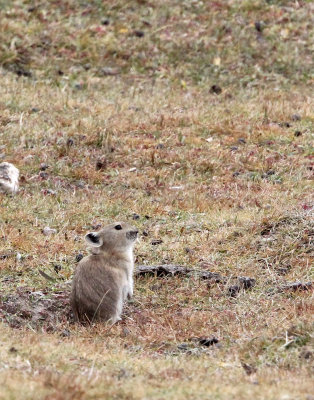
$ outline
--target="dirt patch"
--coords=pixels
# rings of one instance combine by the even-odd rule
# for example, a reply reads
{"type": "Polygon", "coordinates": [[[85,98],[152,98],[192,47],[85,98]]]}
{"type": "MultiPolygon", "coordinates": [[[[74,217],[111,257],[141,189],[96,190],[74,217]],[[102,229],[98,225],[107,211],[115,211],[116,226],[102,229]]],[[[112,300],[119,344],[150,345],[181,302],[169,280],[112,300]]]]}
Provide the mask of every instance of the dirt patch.
{"type": "Polygon", "coordinates": [[[19,328],[26,326],[36,330],[41,329],[47,332],[52,332],[60,330],[64,330],[65,326],[73,322],[73,318],[70,305],[70,288],[67,286],[60,286],[53,290],[49,289],[38,290],[27,287],[19,287],[14,294],[6,294],[0,293],[0,317],[1,321],[6,322],[10,327],[19,328]]]}
{"type": "MultiPolygon", "coordinates": [[[[15,294],[9,294],[0,292],[0,321],[7,323],[10,327],[15,328],[27,327],[34,330],[41,330],[45,332],[53,332],[60,331],[62,337],[70,335],[67,327],[74,322],[73,316],[70,304],[70,284],[60,283],[51,288],[45,288],[40,290],[28,287],[23,287],[17,288],[15,294]]],[[[219,274],[208,271],[202,271],[190,269],[182,266],[168,264],[170,265],[150,266],[139,266],[135,275],[136,277],[151,276],[163,277],[179,275],[180,276],[189,276],[192,274],[202,279],[208,279],[210,288],[212,283],[216,283],[226,285],[231,280],[236,279],[236,285],[228,286],[225,294],[235,298],[240,292],[252,289],[256,284],[256,279],[245,277],[224,277],[219,274]]],[[[309,291],[313,289],[313,282],[294,282],[290,283],[286,283],[280,286],[271,288],[267,292],[268,294],[282,292],[289,290],[296,291],[309,291]]],[[[124,316],[133,314],[138,311],[137,307],[131,304],[126,304],[124,310],[124,316]]]]}
{"type": "Polygon", "coordinates": [[[313,283],[312,281],[304,282],[299,281],[297,282],[291,282],[284,285],[278,288],[278,291],[292,290],[293,291],[309,291],[313,290],[313,283]]]}
{"type": "Polygon", "coordinates": [[[135,276],[153,276],[162,277],[166,276],[183,275],[187,275],[190,271],[191,273],[191,269],[184,267],[180,265],[166,264],[162,265],[152,265],[154,266],[144,265],[138,266],[135,272],[135,276]]]}

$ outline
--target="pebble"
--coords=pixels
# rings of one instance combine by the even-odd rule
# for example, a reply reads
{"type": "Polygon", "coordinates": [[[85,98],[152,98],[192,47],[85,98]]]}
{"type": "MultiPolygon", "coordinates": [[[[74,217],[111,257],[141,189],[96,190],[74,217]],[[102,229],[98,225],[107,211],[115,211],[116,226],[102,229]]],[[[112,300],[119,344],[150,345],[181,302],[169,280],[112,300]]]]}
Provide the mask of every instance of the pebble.
{"type": "Polygon", "coordinates": [[[0,163],[0,192],[4,192],[15,193],[18,191],[19,185],[19,171],[13,164],[6,162],[2,162],[4,163],[0,163]]]}
{"type": "Polygon", "coordinates": [[[53,235],[51,234],[56,234],[57,232],[57,230],[49,227],[47,225],[44,229],[43,227],[42,233],[46,236],[53,235]]]}

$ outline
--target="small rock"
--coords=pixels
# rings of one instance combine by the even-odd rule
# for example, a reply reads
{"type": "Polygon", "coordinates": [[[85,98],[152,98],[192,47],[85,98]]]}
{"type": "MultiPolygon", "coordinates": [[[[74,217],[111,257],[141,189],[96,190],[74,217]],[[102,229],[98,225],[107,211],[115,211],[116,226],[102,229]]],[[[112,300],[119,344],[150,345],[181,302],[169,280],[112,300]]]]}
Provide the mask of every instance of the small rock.
{"type": "Polygon", "coordinates": [[[171,190],[183,190],[184,188],[184,186],[182,185],[178,186],[172,186],[168,188],[171,190]]]}
{"type": "Polygon", "coordinates": [[[158,149],[164,149],[165,147],[165,145],[161,143],[160,143],[155,147],[158,149]]]}
{"type": "Polygon", "coordinates": [[[39,173],[39,177],[44,180],[48,179],[49,175],[47,172],[42,171],[39,173]]]}
{"type": "Polygon", "coordinates": [[[119,74],[120,72],[117,68],[107,67],[103,67],[98,71],[99,75],[104,76],[114,76],[119,74]]]}
{"type": "Polygon", "coordinates": [[[305,347],[305,349],[304,347],[300,353],[300,358],[302,358],[306,360],[309,360],[314,358],[314,353],[313,349],[309,348],[310,347],[305,347]]]}
{"type": "Polygon", "coordinates": [[[246,140],[243,138],[239,138],[238,141],[238,143],[242,144],[246,144],[246,140]]]}
{"type": "Polygon", "coordinates": [[[238,285],[233,285],[229,287],[228,288],[228,294],[232,297],[236,297],[237,295],[240,291],[240,286],[238,285]]]}
{"type": "Polygon", "coordinates": [[[129,370],[125,369],[126,368],[121,368],[118,373],[117,375],[117,379],[119,380],[128,378],[132,375],[129,370]]]}
{"type": "Polygon", "coordinates": [[[51,195],[53,196],[57,194],[57,192],[51,189],[42,189],[41,192],[45,195],[51,195]]]}
{"type": "Polygon", "coordinates": [[[297,137],[301,136],[302,134],[302,132],[298,130],[296,132],[295,130],[294,136],[297,137]]]}
{"type": "Polygon", "coordinates": [[[123,327],[122,331],[122,335],[121,335],[122,337],[126,337],[130,335],[131,331],[126,327],[123,327]]]}
{"type": "Polygon", "coordinates": [[[187,351],[189,349],[189,345],[186,343],[182,343],[178,345],[177,344],[177,348],[182,351],[187,351]]]}
{"type": "Polygon", "coordinates": [[[270,176],[275,174],[275,171],[271,170],[267,171],[266,173],[262,173],[261,176],[262,179],[268,178],[270,176]]]}
{"type": "Polygon", "coordinates": [[[101,23],[102,25],[107,26],[110,24],[110,20],[107,18],[103,19],[102,18],[101,23]]]}
{"type": "Polygon", "coordinates": [[[191,270],[187,268],[179,265],[167,264],[163,264],[165,265],[145,266],[147,265],[138,266],[136,271],[135,274],[137,276],[143,276],[150,275],[160,277],[166,276],[183,275],[187,275],[187,273],[191,270]]]}
{"type": "Polygon", "coordinates": [[[256,282],[256,280],[252,278],[246,277],[238,277],[238,282],[239,282],[241,287],[245,290],[251,289],[251,288],[255,286],[256,282]]]}
{"type": "Polygon", "coordinates": [[[78,90],[82,90],[84,87],[85,86],[81,83],[75,83],[74,86],[74,88],[78,90]]]}
{"type": "Polygon", "coordinates": [[[257,368],[251,365],[244,362],[241,362],[241,364],[247,375],[250,375],[257,372],[257,368]]]}
{"type": "Polygon", "coordinates": [[[127,108],[130,110],[134,110],[135,112],[139,112],[142,108],[141,107],[131,106],[127,108]]]}
{"type": "Polygon", "coordinates": [[[21,309],[19,313],[19,316],[23,318],[24,319],[28,319],[32,318],[32,312],[28,309],[21,309]]]}
{"type": "Polygon", "coordinates": [[[24,162],[28,163],[31,162],[32,162],[34,156],[30,154],[28,155],[27,156],[23,158],[24,162]]]}
{"type": "Polygon", "coordinates": [[[69,330],[68,329],[64,329],[60,334],[61,337],[70,337],[70,335],[71,335],[69,330]]]}
{"type": "Polygon", "coordinates": [[[278,275],[282,275],[282,276],[286,275],[290,272],[291,268],[291,265],[287,265],[289,266],[279,267],[278,266],[275,270],[278,275]]]}
{"type": "Polygon", "coordinates": [[[19,351],[13,346],[9,348],[9,352],[12,353],[16,353],[19,351]]]}
{"type": "Polygon", "coordinates": [[[86,184],[84,181],[80,180],[79,181],[75,181],[73,184],[78,188],[81,189],[85,188],[86,184]]]}
{"type": "Polygon", "coordinates": [[[41,163],[40,166],[40,170],[43,171],[44,171],[50,167],[46,164],[45,163],[41,163]]]}
{"type": "Polygon", "coordinates": [[[106,168],[107,164],[106,160],[97,160],[96,165],[95,167],[96,171],[103,170],[106,168]]]}
{"type": "Polygon", "coordinates": [[[74,145],[74,140],[72,138],[68,138],[66,144],[67,147],[70,147],[74,145]]]}
{"type": "Polygon", "coordinates": [[[255,25],[255,29],[260,33],[262,33],[262,32],[264,28],[264,23],[261,21],[256,21],[254,25],[255,25]]]}
{"type": "Polygon", "coordinates": [[[260,233],[261,236],[266,236],[270,235],[270,234],[274,228],[275,227],[271,224],[265,224],[261,232],[260,233]]]}
{"type": "Polygon", "coordinates": [[[238,277],[237,280],[238,280],[238,284],[237,285],[233,285],[229,287],[228,286],[227,293],[232,297],[236,297],[238,293],[242,290],[248,290],[254,287],[256,283],[256,280],[252,278],[246,277],[238,277]]]}
{"type": "Polygon", "coordinates": [[[0,163],[0,192],[12,193],[13,194],[17,192],[19,187],[19,170],[12,164],[7,162],[4,162],[0,163]]]}
{"type": "Polygon", "coordinates": [[[199,278],[206,280],[212,281],[216,283],[223,283],[225,282],[227,278],[224,277],[218,273],[213,272],[209,271],[198,271],[198,274],[199,278]]]}
{"type": "Polygon", "coordinates": [[[143,31],[139,30],[135,30],[134,33],[135,36],[139,38],[140,38],[144,37],[145,33],[143,31]]]}
{"type": "Polygon", "coordinates": [[[34,113],[36,113],[40,111],[40,109],[36,107],[32,107],[34,108],[31,108],[31,112],[34,113]]]}
{"type": "Polygon", "coordinates": [[[230,149],[232,151],[237,151],[238,149],[238,147],[236,146],[231,146],[230,149]]]}
{"type": "Polygon", "coordinates": [[[23,67],[19,67],[21,68],[17,68],[15,71],[18,76],[31,77],[32,77],[32,73],[28,70],[27,70],[23,67]]]}
{"type": "Polygon", "coordinates": [[[210,92],[218,95],[222,93],[222,90],[220,86],[215,84],[211,86],[210,91],[210,92]]]}
{"type": "Polygon", "coordinates": [[[162,285],[155,284],[153,285],[149,288],[153,291],[157,291],[161,289],[162,287],[162,285]]]}
{"type": "Polygon", "coordinates": [[[128,171],[130,172],[134,172],[138,169],[135,167],[130,168],[128,171]]]}
{"type": "Polygon", "coordinates": [[[55,327],[51,324],[49,324],[45,327],[45,331],[48,333],[53,333],[55,331],[55,327]]]}
{"type": "Polygon", "coordinates": [[[61,270],[62,269],[61,265],[55,264],[54,267],[54,271],[58,274],[61,270]]]}
{"type": "Polygon", "coordinates": [[[16,257],[17,262],[20,262],[22,258],[22,256],[19,252],[18,254],[17,252],[16,257]]]}
{"type": "Polygon", "coordinates": [[[77,263],[83,259],[83,257],[84,257],[82,253],[80,253],[76,255],[75,260],[77,263]]]}
{"type": "Polygon", "coordinates": [[[308,291],[313,289],[313,283],[312,281],[306,282],[299,282],[301,281],[297,282],[288,283],[279,288],[280,291],[286,290],[301,291],[308,291]]]}
{"type": "Polygon", "coordinates": [[[151,241],[151,245],[158,245],[164,242],[163,241],[162,239],[155,239],[151,241]]]}
{"type": "Polygon", "coordinates": [[[292,121],[300,121],[301,120],[301,116],[298,114],[293,114],[291,117],[292,121]]]}
{"type": "Polygon", "coordinates": [[[42,233],[46,236],[53,235],[51,234],[56,234],[57,232],[57,230],[49,227],[47,225],[44,229],[43,227],[42,233]]]}
{"type": "Polygon", "coordinates": [[[204,346],[208,347],[218,343],[219,341],[216,337],[212,336],[214,337],[206,338],[208,337],[203,337],[199,338],[199,343],[204,346]]]}
{"type": "Polygon", "coordinates": [[[240,175],[240,172],[237,171],[233,173],[232,176],[235,177],[236,177],[240,175]]]}

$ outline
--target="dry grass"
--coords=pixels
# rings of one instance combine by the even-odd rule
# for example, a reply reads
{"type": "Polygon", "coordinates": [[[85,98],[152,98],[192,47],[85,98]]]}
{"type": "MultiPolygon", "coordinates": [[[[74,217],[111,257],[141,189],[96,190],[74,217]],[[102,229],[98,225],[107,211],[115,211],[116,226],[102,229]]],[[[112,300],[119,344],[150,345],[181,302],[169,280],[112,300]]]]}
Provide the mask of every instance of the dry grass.
{"type": "Polygon", "coordinates": [[[47,332],[45,325],[34,332],[31,326],[13,330],[4,321],[1,325],[0,398],[59,399],[119,398],[124,399],[231,399],[311,399],[311,376],[313,369],[313,300],[311,291],[278,291],[286,282],[313,281],[313,87],[311,2],[252,1],[204,2],[162,1],[153,4],[145,1],[81,2],[71,0],[35,3],[25,1],[1,2],[0,47],[0,158],[15,164],[21,171],[21,190],[14,198],[0,194],[1,220],[0,250],[1,290],[3,299],[21,286],[37,291],[53,292],[70,281],[75,265],[75,256],[86,251],[82,238],[85,232],[113,220],[130,220],[144,233],[136,249],[137,264],[175,263],[219,273],[228,278],[227,284],[209,284],[195,276],[166,278],[137,278],[134,300],[129,304],[124,321],[109,329],[103,326],[81,328],[62,321],[47,332]],[[228,295],[227,289],[237,275],[256,278],[256,287],[233,298],[228,295]],[[200,345],[193,338],[214,335],[220,344],[208,348],[200,345]],[[55,277],[56,283],[48,282],[38,273],[40,269],[55,277]],[[41,231],[46,225],[57,230],[56,234],[44,236],[41,231]],[[218,96],[209,89],[215,84],[223,89],[218,96]],[[152,239],[163,239],[161,245],[151,245],[152,239]],[[54,268],[57,264],[61,269],[57,275],[54,268]]]}
{"type": "Polygon", "coordinates": [[[122,343],[124,338],[119,335],[104,335],[103,330],[91,331],[73,331],[73,338],[60,340],[57,336],[26,332],[18,332],[13,341],[7,328],[1,327],[2,343],[1,358],[5,360],[1,377],[1,385],[6,391],[6,398],[20,398],[21,391],[25,399],[43,398],[52,399],[84,399],[111,398],[132,399],[155,398],[190,398],[207,399],[209,394],[215,398],[237,398],[278,399],[278,394],[283,398],[305,398],[311,390],[310,374],[305,365],[299,367],[297,372],[293,368],[264,367],[257,375],[245,376],[238,357],[226,349],[214,349],[198,353],[186,354],[164,353],[153,351],[145,351],[138,345],[129,346],[122,343]]]}

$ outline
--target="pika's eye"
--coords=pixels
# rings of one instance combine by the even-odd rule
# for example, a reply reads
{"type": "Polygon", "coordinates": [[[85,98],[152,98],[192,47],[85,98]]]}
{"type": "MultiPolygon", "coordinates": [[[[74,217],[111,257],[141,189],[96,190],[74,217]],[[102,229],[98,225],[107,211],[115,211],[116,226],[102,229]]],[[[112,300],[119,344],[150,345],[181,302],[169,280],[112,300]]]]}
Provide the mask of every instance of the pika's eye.
{"type": "Polygon", "coordinates": [[[120,225],[116,225],[114,228],[117,230],[122,230],[122,226],[120,225]]]}

